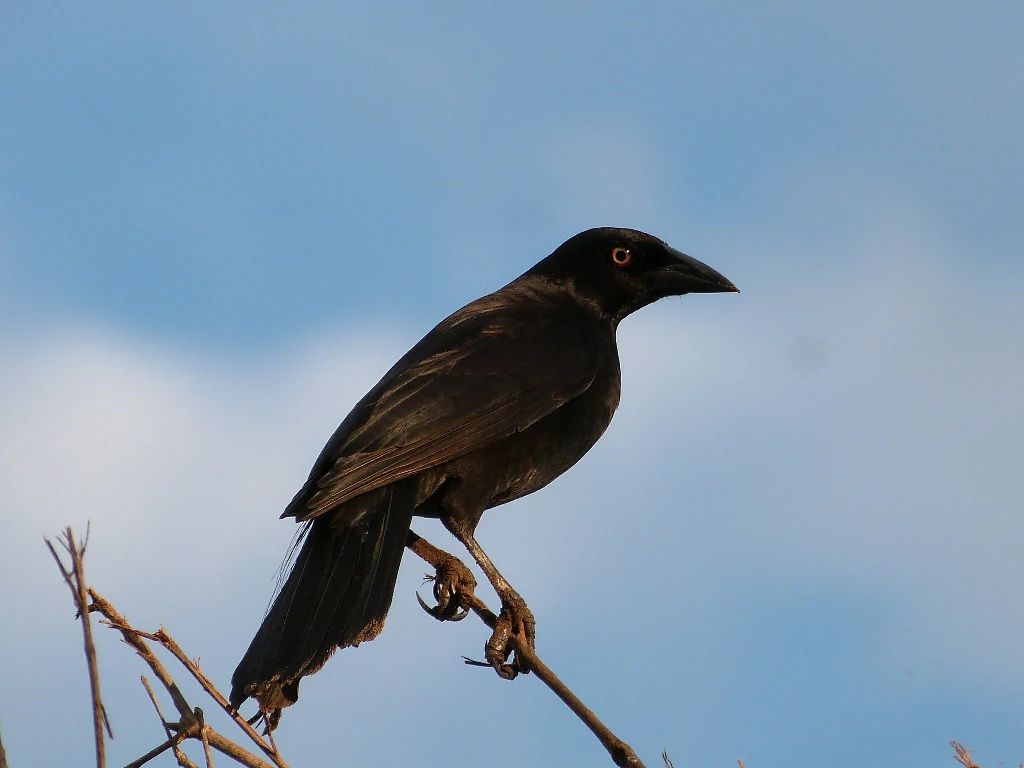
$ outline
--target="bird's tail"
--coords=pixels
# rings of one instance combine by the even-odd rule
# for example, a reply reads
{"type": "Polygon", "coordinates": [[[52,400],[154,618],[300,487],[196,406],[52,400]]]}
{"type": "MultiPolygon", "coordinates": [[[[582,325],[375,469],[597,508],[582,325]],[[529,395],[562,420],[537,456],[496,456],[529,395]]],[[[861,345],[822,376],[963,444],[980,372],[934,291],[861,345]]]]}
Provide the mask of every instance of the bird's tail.
{"type": "Polygon", "coordinates": [[[390,605],[414,507],[413,489],[408,482],[388,486],[375,504],[355,522],[345,526],[332,526],[330,512],[312,521],[292,570],[232,677],[231,704],[237,708],[246,698],[254,697],[275,726],[281,709],[297,701],[299,678],[317,672],[337,648],[351,646],[375,638],[382,628],[390,605]]]}

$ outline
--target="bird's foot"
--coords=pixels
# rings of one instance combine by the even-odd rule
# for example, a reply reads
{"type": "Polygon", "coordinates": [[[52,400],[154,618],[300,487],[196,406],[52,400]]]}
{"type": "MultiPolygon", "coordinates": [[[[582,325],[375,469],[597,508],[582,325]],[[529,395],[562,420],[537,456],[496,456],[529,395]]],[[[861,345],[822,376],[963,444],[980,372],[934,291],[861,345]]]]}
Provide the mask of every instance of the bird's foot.
{"type": "Polygon", "coordinates": [[[525,643],[532,650],[535,646],[536,621],[534,616],[522,598],[516,592],[502,598],[502,608],[492,635],[485,647],[485,658],[502,679],[513,680],[521,673],[527,674],[530,670],[528,665],[517,651],[511,664],[508,660],[519,643],[525,643]]]}
{"type": "Polygon", "coordinates": [[[439,621],[460,621],[468,615],[469,609],[464,597],[473,595],[477,582],[468,567],[457,558],[446,553],[441,553],[445,556],[435,562],[435,574],[425,576],[426,580],[433,582],[432,592],[438,604],[432,607],[427,605],[417,591],[417,599],[424,610],[439,621]]]}

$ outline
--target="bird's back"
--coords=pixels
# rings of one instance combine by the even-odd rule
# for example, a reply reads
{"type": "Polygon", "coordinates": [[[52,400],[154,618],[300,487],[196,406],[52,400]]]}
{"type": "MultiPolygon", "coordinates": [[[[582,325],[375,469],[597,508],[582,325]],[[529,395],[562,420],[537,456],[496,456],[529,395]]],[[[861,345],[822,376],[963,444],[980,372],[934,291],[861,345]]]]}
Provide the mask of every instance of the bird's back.
{"type": "Polygon", "coordinates": [[[594,318],[562,289],[526,275],[498,291],[469,304],[441,322],[394,365],[348,415],[325,446],[304,485],[284,513],[302,519],[318,516],[356,497],[393,482],[455,462],[511,439],[514,446],[523,445],[522,434],[539,443],[537,457],[548,454],[552,438],[534,425],[555,417],[546,430],[557,429],[564,445],[555,455],[578,451],[569,464],[556,459],[557,472],[541,484],[527,483],[522,487],[536,490],[576,461],[604,431],[619,400],[619,367],[613,327],[594,318]],[[581,396],[587,405],[574,417],[557,413],[581,396]]]}

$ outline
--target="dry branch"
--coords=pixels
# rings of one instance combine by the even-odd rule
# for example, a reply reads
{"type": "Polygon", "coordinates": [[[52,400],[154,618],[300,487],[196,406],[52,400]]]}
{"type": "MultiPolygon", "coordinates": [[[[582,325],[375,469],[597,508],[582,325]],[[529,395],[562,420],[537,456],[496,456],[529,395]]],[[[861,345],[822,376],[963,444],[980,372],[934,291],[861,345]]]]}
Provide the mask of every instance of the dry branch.
{"type": "MultiPolygon", "coordinates": [[[[105,768],[104,724],[110,732],[109,725],[99,692],[99,675],[89,616],[93,611],[103,615],[102,623],[119,632],[124,642],[140,656],[166,690],[180,718],[174,722],[166,720],[151,686],[144,676],[142,682],[154,706],[166,737],[163,743],[125,767],[139,768],[170,749],[181,768],[198,768],[179,747],[186,739],[195,739],[203,745],[206,768],[213,768],[212,749],[249,768],[289,768],[273,744],[269,744],[243,719],[231,709],[226,699],[162,627],[154,634],[135,629],[108,601],[87,585],[84,575],[83,559],[88,539],[81,543],[76,540],[72,530],[67,528],[58,540],[71,559],[71,567],[67,567],[50,541],[45,540],[75,600],[82,623],[93,698],[94,723],[96,735],[98,768],[105,768]],[[215,730],[206,722],[202,709],[191,706],[165,667],[150,648],[147,640],[161,644],[197,680],[207,694],[230,716],[233,721],[270,759],[271,764],[251,753],[215,730]]],[[[0,768],[6,768],[5,761],[0,768]]]]}
{"type": "Polygon", "coordinates": [[[113,738],[112,730],[101,697],[98,664],[91,628],[86,581],[84,574],[84,558],[89,538],[89,527],[84,542],[77,542],[71,528],[67,527],[58,541],[71,558],[71,568],[66,567],[49,538],[44,540],[74,598],[77,611],[77,617],[81,619],[83,630],[85,652],[90,680],[97,768],[105,768],[106,761],[105,752],[104,729],[113,738]]]}
{"type": "MultiPolygon", "coordinates": [[[[516,656],[524,668],[532,672],[569,707],[572,712],[591,730],[608,752],[616,766],[620,768],[646,768],[631,747],[612,733],[582,701],[558,677],[554,672],[543,663],[532,648],[519,635],[513,634],[511,638],[516,656]]],[[[471,610],[492,630],[497,626],[498,617],[473,592],[459,593],[462,607],[471,610]]],[[[455,560],[465,569],[465,565],[452,556],[420,538],[412,551],[429,564],[438,568],[444,560],[455,560]]],[[[479,664],[468,659],[466,663],[479,664]]]]}
{"type": "Polygon", "coordinates": [[[950,744],[954,751],[954,759],[966,768],[982,768],[974,763],[969,751],[960,743],[956,741],[951,741],[950,744]]]}
{"type": "MultiPolygon", "coordinates": [[[[951,740],[950,745],[954,751],[954,759],[965,768],[982,768],[973,761],[970,751],[959,742],[951,740]]],[[[1024,763],[1020,763],[1018,768],[1024,768],[1024,763]]],[[[1004,764],[1000,763],[1000,767],[1004,764]]]]}
{"type": "MultiPolygon", "coordinates": [[[[114,738],[100,692],[99,671],[90,618],[91,612],[99,612],[104,618],[102,622],[120,633],[124,642],[136,651],[164,687],[178,713],[179,720],[173,723],[165,718],[156,695],[144,675],[141,680],[164,730],[166,740],[145,755],[128,764],[125,768],[139,768],[170,749],[181,768],[200,768],[179,748],[182,742],[192,738],[202,743],[206,768],[213,768],[212,749],[249,768],[289,768],[278,752],[269,731],[266,740],[231,707],[227,699],[201,671],[198,662],[190,659],[163,627],[152,634],[136,629],[105,599],[87,585],[84,573],[84,557],[89,539],[88,527],[85,540],[79,541],[69,526],[56,538],[71,560],[69,568],[49,539],[44,540],[74,598],[77,614],[82,623],[83,643],[90,679],[97,768],[105,768],[105,733],[114,738]],[[219,733],[208,724],[201,709],[190,705],[167,670],[149,647],[147,640],[160,644],[186,669],[212,699],[273,763],[268,763],[219,733]]],[[[614,735],[578,697],[542,662],[533,649],[516,634],[511,637],[512,647],[523,668],[532,672],[559,697],[594,734],[619,768],[645,768],[630,746],[614,735]]],[[[471,593],[458,595],[465,608],[472,611],[492,630],[499,619],[483,601],[471,593]]],[[[973,760],[969,751],[959,742],[951,741],[955,760],[965,768],[981,768],[973,760]]],[[[414,552],[436,567],[435,556],[454,558],[424,541],[414,552]]],[[[4,747],[0,738],[0,768],[9,768],[4,747]]],[[[665,768],[673,768],[667,753],[662,752],[665,768]]],[[[737,760],[739,768],[744,768],[743,761],[737,760]]]]}
{"type": "Polygon", "coordinates": [[[236,761],[251,768],[270,768],[270,764],[222,736],[205,723],[201,709],[191,707],[170,675],[145,641],[149,640],[158,643],[168,650],[192,675],[217,704],[225,710],[236,724],[271,760],[279,768],[289,768],[282,757],[249,724],[230,708],[226,699],[201,672],[163,628],[152,634],[135,628],[104,598],[92,588],[88,592],[92,600],[92,608],[104,616],[104,623],[121,633],[123,639],[148,664],[159,681],[164,685],[180,717],[179,723],[169,723],[161,717],[166,729],[177,731],[174,737],[161,746],[163,751],[188,738],[198,739],[229,756],[236,761]]]}
{"type": "MultiPolygon", "coordinates": [[[[155,694],[152,689],[146,677],[143,674],[140,679],[149,697],[164,728],[168,741],[170,741],[174,738],[168,725],[155,694]]],[[[198,768],[180,749],[177,743],[171,746],[178,764],[182,768],[198,768]]]]}

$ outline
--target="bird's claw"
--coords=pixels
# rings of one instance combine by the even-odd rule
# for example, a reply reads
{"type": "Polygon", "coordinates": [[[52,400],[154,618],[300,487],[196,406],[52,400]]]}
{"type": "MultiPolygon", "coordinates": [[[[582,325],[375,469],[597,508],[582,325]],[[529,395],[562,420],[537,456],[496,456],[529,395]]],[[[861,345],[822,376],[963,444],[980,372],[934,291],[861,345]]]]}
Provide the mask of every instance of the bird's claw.
{"type": "Polygon", "coordinates": [[[529,666],[516,649],[517,643],[524,642],[532,650],[535,646],[536,621],[533,614],[521,597],[516,595],[502,601],[502,608],[491,636],[485,646],[485,658],[501,678],[512,681],[521,673],[526,674],[530,671],[529,666]],[[512,662],[508,663],[509,657],[515,652],[512,662]]]}
{"type": "Polygon", "coordinates": [[[424,611],[439,621],[451,621],[455,622],[463,620],[469,613],[469,609],[463,607],[459,607],[456,613],[447,613],[442,610],[440,605],[430,607],[423,599],[417,591],[416,596],[419,604],[424,611]]]}
{"type": "Polygon", "coordinates": [[[469,609],[463,598],[473,594],[477,583],[471,572],[463,563],[452,555],[435,565],[435,575],[426,575],[426,580],[433,582],[432,592],[437,604],[432,607],[427,605],[417,591],[417,599],[421,607],[430,615],[440,621],[461,621],[468,615],[469,609]]]}

